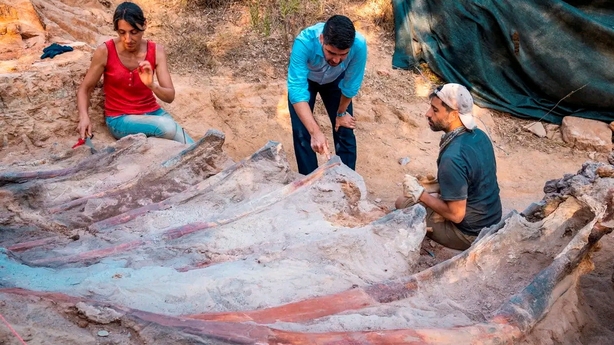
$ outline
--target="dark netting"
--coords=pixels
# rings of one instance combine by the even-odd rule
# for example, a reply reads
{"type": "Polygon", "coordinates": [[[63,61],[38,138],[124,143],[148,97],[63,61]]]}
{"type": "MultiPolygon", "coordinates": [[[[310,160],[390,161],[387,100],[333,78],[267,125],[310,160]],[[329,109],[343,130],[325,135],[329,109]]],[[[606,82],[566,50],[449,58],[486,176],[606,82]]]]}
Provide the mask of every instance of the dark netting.
{"type": "Polygon", "coordinates": [[[455,82],[468,86],[478,105],[510,113],[519,117],[540,119],[559,124],[564,116],[570,115],[610,122],[614,120],[614,1],[603,0],[565,1],[548,0],[532,1],[524,0],[496,1],[393,0],[396,37],[393,68],[412,69],[421,62],[426,62],[435,73],[448,82],[455,82]]]}

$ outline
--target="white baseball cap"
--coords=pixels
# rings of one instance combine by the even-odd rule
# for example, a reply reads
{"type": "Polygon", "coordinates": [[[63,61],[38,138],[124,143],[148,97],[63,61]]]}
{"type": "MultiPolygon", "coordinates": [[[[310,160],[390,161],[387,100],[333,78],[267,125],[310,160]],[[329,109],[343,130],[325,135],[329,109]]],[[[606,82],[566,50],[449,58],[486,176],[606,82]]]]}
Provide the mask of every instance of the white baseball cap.
{"type": "Polygon", "coordinates": [[[473,107],[473,99],[467,88],[462,85],[454,83],[448,83],[436,89],[434,93],[441,101],[451,108],[458,111],[460,119],[466,129],[471,130],[477,127],[472,111],[473,107]]]}

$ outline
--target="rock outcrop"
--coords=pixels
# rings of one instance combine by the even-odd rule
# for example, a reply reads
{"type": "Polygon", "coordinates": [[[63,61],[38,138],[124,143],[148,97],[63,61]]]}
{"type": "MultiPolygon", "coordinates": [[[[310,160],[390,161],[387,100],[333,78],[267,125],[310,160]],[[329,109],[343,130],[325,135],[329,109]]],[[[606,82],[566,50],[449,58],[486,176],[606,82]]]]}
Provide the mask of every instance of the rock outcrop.
{"type": "MultiPolygon", "coordinates": [[[[51,136],[64,137],[69,134],[74,135],[76,124],[76,90],[87,70],[94,47],[104,36],[110,26],[110,14],[108,9],[97,1],[78,2],[67,0],[0,0],[0,111],[3,115],[0,119],[0,137],[6,146],[28,141],[39,147],[51,136]],[[44,49],[52,43],[72,46],[75,50],[57,56],[52,59],[40,59],[44,49]],[[85,6],[91,9],[85,11],[85,6]]],[[[93,114],[100,114],[101,91],[97,89],[92,100],[93,114]]],[[[93,116],[93,120],[102,127],[102,116],[93,116]]]]}

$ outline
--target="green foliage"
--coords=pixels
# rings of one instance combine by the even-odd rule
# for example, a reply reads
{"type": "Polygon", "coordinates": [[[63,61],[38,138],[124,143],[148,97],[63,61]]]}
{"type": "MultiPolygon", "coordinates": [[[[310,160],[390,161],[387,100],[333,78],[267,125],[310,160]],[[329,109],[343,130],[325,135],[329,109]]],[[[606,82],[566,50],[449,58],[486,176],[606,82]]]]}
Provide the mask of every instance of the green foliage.
{"type": "Polygon", "coordinates": [[[226,0],[181,0],[184,1],[190,5],[201,8],[214,9],[219,8],[225,5],[228,5],[234,1],[226,0]]]}
{"type": "Polygon", "coordinates": [[[285,20],[291,15],[298,13],[298,12],[300,8],[300,0],[279,0],[279,5],[280,19],[285,20]]]}
{"type": "Polygon", "coordinates": [[[251,1],[249,4],[250,22],[252,27],[255,28],[259,28],[260,24],[260,1],[258,0],[254,0],[256,1],[251,1]]]}
{"type": "Polygon", "coordinates": [[[250,20],[251,25],[253,30],[255,30],[263,34],[268,37],[273,29],[273,13],[274,1],[270,0],[251,0],[248,5],[249,6],[250,20]]]}
{"type": "Polygon", "coordinates": [[[243,3],[247,0],[160,0],[161,4],[169,7],[174,8],[181,10],[185,10],[212,9],[222,9],[231,5],[235,3],[243,3]]]}
{"type": "Polygon", "coordinates": [[[263,34],[267,37],[271,35],[272,25],[272,15],[269,7],[268,6],[265,10],[261,28],[263,34]]]}
{"type": "Polygon", "coordinates": [[[160,4],[167,8],[168,18],[162,18],[158,20],[165,29],[170,61],[177,68],[184,66],[213,69],[231,59],[237,59],[257,56],[282,56],[288,52],[296,35],[304,28],[318,22],[323,22],[332,14],[344,14],[357,21],[370,22],[393,34],[392,0],[160,0],[160,4]],[[224,37],[224,32],[219,30],[219,24],[228,21],[240,26],[247,18],[251,34],[247,35],[243,31],[239,36],[229,33],[229,37],[224,37]],[[245,50],[245,43],[252,43],[249,49],[245,50]]]}
{"type": "Polygon", "coordinates": [[[249,8],[251,29],[267,37],[275,33],[282,36],[284,45],[288,47],[291,40],[301,29],[318,21],[323,13],[323,5],[326,0],[249,0],[248,6],[249,8]]]}

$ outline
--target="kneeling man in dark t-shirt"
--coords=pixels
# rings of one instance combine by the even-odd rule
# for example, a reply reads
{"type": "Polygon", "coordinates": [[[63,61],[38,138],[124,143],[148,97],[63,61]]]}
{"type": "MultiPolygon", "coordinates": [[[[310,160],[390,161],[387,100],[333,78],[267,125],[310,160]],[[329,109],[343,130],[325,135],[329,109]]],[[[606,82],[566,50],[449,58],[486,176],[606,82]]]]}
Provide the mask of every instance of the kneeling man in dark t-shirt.
{"type": "Polygon", "coordinates": [[[395,204],[397,208],[404,208],[419,202],[427,209],[427,226],[433,230],[426,233],[429,238],[447,247],[460,250],[468,249],[481,230],[500,221],[502,212],[496,173],[496,164],[493,147],[489,138],[483,131],[477,128],[472,115],[473,100],[468,90],[462,85],[450,83],[436,89],[430,96],[430,107],[425,116],[432,131],[445,131],[440,143],[439,157],[437,161],[438,169],[437,177],[440,188],[440,196],[424,193],[424,189],[415,177],[406,174],[403,184],[404,195],[398,198],[395,204]]]}

